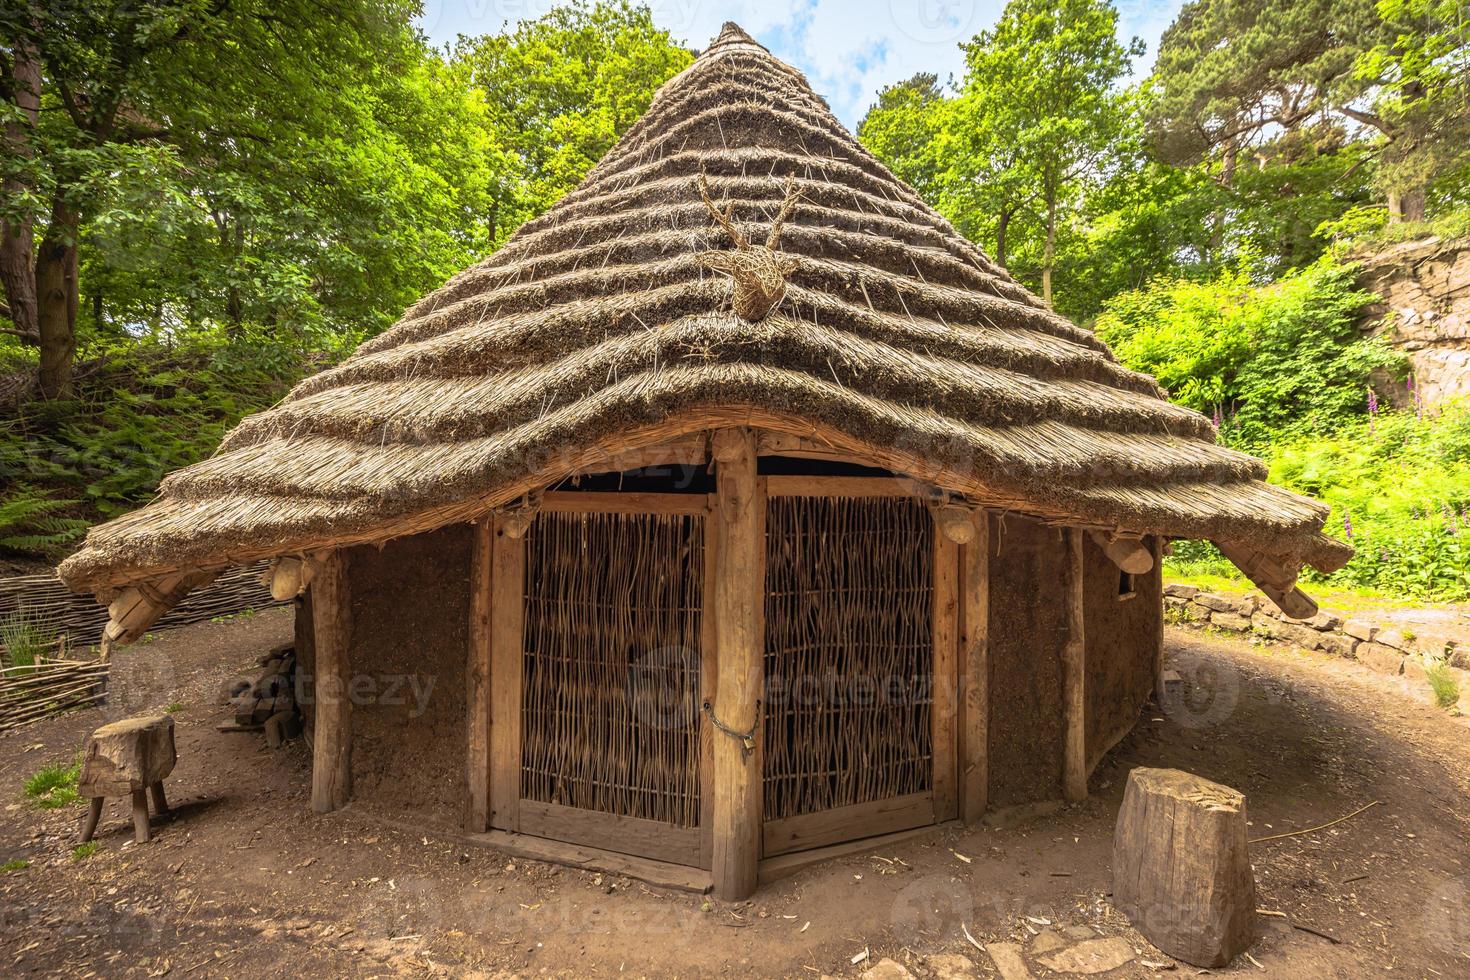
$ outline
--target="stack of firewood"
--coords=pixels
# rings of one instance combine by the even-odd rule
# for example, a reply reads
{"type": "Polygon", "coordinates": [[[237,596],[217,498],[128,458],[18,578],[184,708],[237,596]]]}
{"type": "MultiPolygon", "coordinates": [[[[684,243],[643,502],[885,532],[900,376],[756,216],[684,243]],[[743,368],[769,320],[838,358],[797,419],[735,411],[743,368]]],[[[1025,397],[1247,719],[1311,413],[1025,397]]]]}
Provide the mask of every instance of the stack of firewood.
{"type": "Polygon", "coordinates": [[[302,730],[301,718],[296,697],[296,658],[294,646],[288,644],[274,648],[260,658],[258,670],[231,680],[227,691],[228,701],[235,711],[234,723],[220,726],[221,730],[242,731],[263,730],[271,747],[277,747],[286,740],[300,735],[302,730]]]}

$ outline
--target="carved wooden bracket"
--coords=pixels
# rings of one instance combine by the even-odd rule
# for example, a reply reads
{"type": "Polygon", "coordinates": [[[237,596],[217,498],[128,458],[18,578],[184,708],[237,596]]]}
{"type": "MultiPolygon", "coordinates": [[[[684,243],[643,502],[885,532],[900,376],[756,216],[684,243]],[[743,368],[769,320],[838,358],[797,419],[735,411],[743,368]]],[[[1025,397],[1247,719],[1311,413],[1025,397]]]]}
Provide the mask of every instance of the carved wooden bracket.
{"type": "Polygon", "coordinates": [[[265,584],[269,586],[273,599],[280,601],[287,601],[301,594],[309,584],[316,572],[317,563],[303,558],[295,557],[282,557],[273,561],[262,577],[265,584]]]}
{"type": "Polygon", "coordinates": [[[495,509],[494,513],[498,525],[508,537],[519,539],[523,537],[533,522],[542,505],[542,495],[538,492],[525,495],[517,501],[495,509]]]}
{"type": "Polygon", "coordinates": [[[964,500],[946,495],[940,495],[926,502],[938,530],[948,539],[958,544],[967,544],[974,540],[976,533],[974,516],[979,507],[964,500]]]}
{"type": "Polygon", "coordinates": [[[1295,585],[1299,570],[1286,567],[1278,560],[1250,547],[1227,542],[1215,541],[1217,548],[1272,600],[1289,618],[1308,619],[1318,614],[1318,607],[1315,601],[1295,585]]]}
{"type": "Polygon", "coordinates": [[[1140,535],[1119,531],[1108,533],[1091,530],[1090,535],[1092,539],[1121,571],[1133,575],[1145,574],[1154,568],[1154,557],[1152,551],[1140,535]]]}

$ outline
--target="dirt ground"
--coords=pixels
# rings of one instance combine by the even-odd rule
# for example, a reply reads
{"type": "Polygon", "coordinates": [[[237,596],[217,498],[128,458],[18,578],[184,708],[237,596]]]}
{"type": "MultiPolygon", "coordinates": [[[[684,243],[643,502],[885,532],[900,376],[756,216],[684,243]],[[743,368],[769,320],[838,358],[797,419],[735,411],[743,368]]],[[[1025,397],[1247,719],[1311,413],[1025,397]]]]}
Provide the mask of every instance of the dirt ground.
{"type": "Polygon", "coordinates": [[[1466,722],[1431,706],[1422,694],[1345,661],[1170,631],[1170,656],[1188,694],[1155,711],[1099,767],[1085,805],[999,827],[944,830],[811,868],[764,887],[752,902],[732,905],[622,879],[516,859],[417,827],[410,832],[362,801],[326,817],[308,812],[309,754],[300,741],[271,752],[257,734],[219,734],[219,684],[291,632],[289,610],[175,630],[118,653],[112,705],[38,724],[0,740],[0,861],[27,860],[29,867],[0,874],[0,974],[92,976],[375,976],[433,974],[497,976],[855,976],[889,956],[918,976],[993,976],[995,965],[967,939],[1021,943],[1036,977],[1056,975],[1040,963],[1042,946],[1074,947],[1084,937],[1119,937],[1136,957],[1108,977],[1197,974],[1151,947],[1108,903],[1111,833],[1128,770],[1139,765],[1180,767],[1244,790],[1256,837],[1314,827],[1377,801],[1377,805],[1329,829],[1252,846],[1261,907],[1284,915],[1262,917],[1263,936],[1251,953],[1216,973],[1276,977],[1470,977],[1470,755],[1466,722]],[[157,825],[153,843],[133,845],[125,810],[110,803],[92,857],[71,856],[81,810],[43,811],[23,800],[22,781],[43,764],[72,758],[88,732],[111,718],[174,707],[180,759],[167,789],[177,815],[157,825]]]}

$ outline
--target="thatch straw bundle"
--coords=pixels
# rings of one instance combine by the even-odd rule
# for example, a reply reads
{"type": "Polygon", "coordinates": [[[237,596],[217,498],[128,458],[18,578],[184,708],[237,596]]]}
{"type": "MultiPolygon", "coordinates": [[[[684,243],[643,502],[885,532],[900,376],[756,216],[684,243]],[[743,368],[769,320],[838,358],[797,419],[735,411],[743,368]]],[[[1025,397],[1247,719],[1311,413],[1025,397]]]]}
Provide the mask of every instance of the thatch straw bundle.
{"type": "Polygon", "coordinates": [[[302,382],[279,406],[241,422],[213,458],[170,475],[156,503],[96,529],[61,572],[73,586],[103,588],[160,574],[401,535],[476,516],[591,461],[717,425],[754,424],[824,439],[978,501],[1088,526],[1237,542],[1274,557],[1284,566],[1339,567],[1351,551],[1320,533],[1326,508],[1263,482],[1262,463],[1217,445],[1207,419],[1167,402],[1154,381],[1120,366],[1099,339],[1046,308],[861,148],[798,74],[731,24],[703,56],[661,90],[648,112],[577,188],[495,254],[413,305],[398,324],[336,368],[302,382]],[[749,319],[732,309],[731,258],[737,240],[768,242],[780,216],[779,283],[762,285],[779,303],[749,319]],[[701,192],[706,183],[727,222],[715,219],[701,192]]]}

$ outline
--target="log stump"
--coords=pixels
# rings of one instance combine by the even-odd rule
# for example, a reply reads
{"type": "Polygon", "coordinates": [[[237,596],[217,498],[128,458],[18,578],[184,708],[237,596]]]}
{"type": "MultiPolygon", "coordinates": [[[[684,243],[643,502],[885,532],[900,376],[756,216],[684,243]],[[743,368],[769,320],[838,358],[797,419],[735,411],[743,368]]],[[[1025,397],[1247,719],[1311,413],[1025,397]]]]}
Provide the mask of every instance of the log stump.
{"type": "Polygon", "coordinates": [[[1113,902],[1151,942],[1170,956],[1199,967],[1221,967],[1250,947],[1256,936],[1254,879],[1248,856],[1246,807],[1241,792],[1179,770],[1140,768],[1131,771],[1115,832],[1113,858],[1113,902]]]}
{"type": "Polygon", "coordinates": [[[168,808],[162,782],[171,772],[176,762],[173,718],[168,715],[134,717],[106,725],[93,732],[86,745],[78,785],[78,795],[90,798],[90,807],[81,835],[82,843],[93,838],[106,796],[131,796],[135,841],[146,843],[151,837],[148,797],[152,796],[155,815],[167,814],[168,808]]]}

